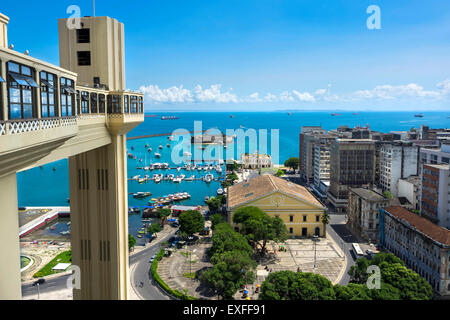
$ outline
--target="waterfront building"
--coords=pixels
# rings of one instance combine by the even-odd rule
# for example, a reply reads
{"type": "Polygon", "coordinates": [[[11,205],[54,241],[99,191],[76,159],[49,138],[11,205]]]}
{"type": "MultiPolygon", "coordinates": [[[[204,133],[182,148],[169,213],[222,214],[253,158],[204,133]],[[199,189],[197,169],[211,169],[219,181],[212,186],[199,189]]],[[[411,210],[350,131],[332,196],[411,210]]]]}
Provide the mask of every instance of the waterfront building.
{"type": "Polygon", "coordinates": [[[419,176],[411,176],[404,179],[399,179],[398,184],[398,197],[403,197],[407,199],[411,205],[413,210],[420,210],[420,186],[421,184],[419,176]]]}
{"type": "Polygon", "coordinates": [[[418,163],[419,147],[415,146],[410,142],[402,142],[399,141],[381,145],[380,162],[380,185],[383,191],[389,191],[394,197],[398,197],[398,180],[407,177],[418,174],[418,163]]]}
{"type": "Polygon", "coordinates": [[[302,186],[292,183],[272,175],[262,175],[228,188],[227,206],[228,218],[228,222],[236,228],[239,228],[232,223],[233,214],[240,208],[251,206],[257,207],[272,217],[276,216],[283,220],[288,230],[288,236],[293,237],[311,237],[315,235],[321,236],[325,236],[325,226],[321,220],[326,210],[322,203],[315,198],[307,189],[302,186]]]}
{"type": "Polygon", "coordinates": [[[450,296],[450,231],[435,224],[426,219],[415,214],[400,206],[394,206],[380,209],[380,229],[380,245],[387,250],[391,252],[404,261],[406,266],[410,268],[426,279],[437,293],[442,296],[450,296]]]}
{"type": "Polygon", "coordinates": [[[17,188],[16,173],[63,159],[69,158],[69,179],[72,247],[72,263],[80,268],[81,289],[74,289],[74,299],[127,299],[129,283],[128,244],[128,211],[126,134],[144,121],[143,94],[125,90],[123,24],[108,17],[89,17],[81,18],[82,29],[68,29],[64,18],[59,21],[61,68],[46,62],[8,48],[7,33],[8,18],[0,13],[0,201],[2,208],[0,219],[0,252],[2,259],[0,266],[0,299],[21,299],[21,286],[17,188]]]}
{"type": "Polygon", "coordinates": [[[424,164],[421,174],[421,198],[420,207],[422,216],[427,218],[440,226],[450,229],[450,171],[449,164],[424,164]]]}
{"type": "Polygon", "coordinates": [[[377,242],[379,233],[378,229],[379,225],[379,209],[389,206],[389,200],[379,193],[374,190],[365,188],[349,188],[348,205],[347,211],[348,217],[348,225],[353,232],[366,239],[369,239],[377,242]]]}
{"type": "Polygon", "coordinates": [[[257,152],[253,154],[250,154],[246,153],[241,155],[241,164],[243,169],[256,169],[269,168],[273,167],[273,162],[272,164],[271,156],[266,154],[261,154],[257,152]]]}
{"type": "Polygon", "coordinates": [[[337,138],[331,143],[330,152],[331,165],[330,170],[330,186],[327,194],[328,200],[333,206],[337,212],[345,212],[347,207],[348,197],[348,188],[353,187],[371,186],[374,184],[375,170],[375,145],[374,141],[367,139],[345,139],[337,138]]]}

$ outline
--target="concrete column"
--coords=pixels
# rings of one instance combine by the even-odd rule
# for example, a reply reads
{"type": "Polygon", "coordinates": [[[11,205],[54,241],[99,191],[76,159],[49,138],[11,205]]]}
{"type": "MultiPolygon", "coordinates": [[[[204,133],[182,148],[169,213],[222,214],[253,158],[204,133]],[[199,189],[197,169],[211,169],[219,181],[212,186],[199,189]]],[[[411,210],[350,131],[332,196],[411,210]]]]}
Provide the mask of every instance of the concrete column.
{"type": "Polygon", "coordinates": [[[128,267],[128,204],[126,142],[125,135],[112,135],[112,144],[69,158],[69,169],[72,230],[72,248],[73,264],[79,266],[81,271],[81,289],[74,289],[74,299],[81,300],[124,300],[128,299],[129,272],[128,267]]]}
{"type": "Polygon", "coordinates": [[[21,300],[21,278],[19,230],[17,190],[17,186],[16,173],[0,178],[0,202],[1,206],[0,213],[0,300],[21,300]]]}

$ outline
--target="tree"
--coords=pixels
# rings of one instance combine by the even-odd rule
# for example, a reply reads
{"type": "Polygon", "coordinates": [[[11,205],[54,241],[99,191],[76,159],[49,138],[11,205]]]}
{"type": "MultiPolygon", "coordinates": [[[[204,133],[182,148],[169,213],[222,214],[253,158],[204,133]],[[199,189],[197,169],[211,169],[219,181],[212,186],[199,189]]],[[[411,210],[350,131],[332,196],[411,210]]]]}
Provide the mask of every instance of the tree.
{"type": "Polygon", "coordinates": [[[226,165],[226,169],[229,171],[235,171],[239,170],[241,166],[235,161],[234,162],[230,164],[231,163],[227,163],[226,165]]]}
{"type": "Polygon", "coordinates": [[[221,214],[213,214],[210,219],[212,223],[212,229],[215,230],[216,226],[224,222],[224,218],[223,217],[221,214]]]}
{"type": "Polygon", "coordinates": [[[370,291],[366,285],[360,284],[351,283],[346,286],[336,285],[335,284],[334,289],[336,296],[336,300],[372,300],[371,296],[370,291]]]}
{"type": "Polygon", "coordinates": [[[245,208],[238,209],[233,216],[234,223],[241,224],[241,233],[246,236],[247,239],[252,245],[261,255],[265,255],[266,247],[268,241],[283,242],[287,239],[287,230],[285,225],[281,219],[277,217],[270,217],[259,208],[250,206],[245,208]]]}
{"type": "Polygon", "coordinates": [[[200,275],[200,281],[203,283],[208,285],[213,288],[225,299],[231,299],[236,292],[245,284],[252,284],[255,279],[255,275],[252,270],[256,267],[256,262],[251,259],[248,255],[241,251],[227,251],[211,259],[214,264],[212,268],[205,271],[200,275]]]}
{"type": "Polygon", "coordinates": [[[137,241],[136,240],[133,235],[129,234],[128,236],[129,242],[129,248],[130,250],[134,249],[135,246],[137,241]]]}
{"type": "Polygon", "coordinates": [[[263,283],[261,287],[261,293],[258,299],[265,300],[334,300],[336,296],[334,290],[332,283],[326,278],[318,274],[287,271],[282,271],[270,274],[263,283]]]}
{"type": "Polygon", "coordinates": [[[385,261],[382,261],[379,266],[381,270],[382,281],[398,289],[400,293],[400,298],[404,300],[430,300],[433,296],[433,290],[430,284],[421,276],[412,270],[399,263],[394,263],[392,264],[385,261]]]}
{"type": "Polygon", "coordinates": [[[278,169],[278,170],[275,174],[276,177],[281,177],[285,175],[284,171],[280,169],[278,169]]]}
{"type": "Polygon", "coordinates": [[[293,169],[295,174],[296,171],[299,167],[299,158],[293,157],[285,161],[284,166],[293,169]]]}
{"type": "Polygon", "coordinates": [[[204,228],[205,222],[204,218],[200,212],[195,210],[188,210],[190,211],[183,212],[179,217],[180,228],[180,232],[184,233],[190,236],[194,234],[195,233],[200,232],[205,229],[204,228]]]}
{"type": "Polygon", "coordinates": [[[210,212],[213,213],[217,212],[221,207],[222,205],[221,199],[215,197],[211,197],[206,203],[208,206],[210,212]]]}
{"type": "Polygon", "coordinates": [[[234,184],[235,181],[239,180],[239,178],[236,174],[236,173],[233,172],[233,173],[226,176],[226,181],[230,182],[232,186],[233,183],[234,184]]]}
{"type": "Polygon", "coordinates": [[[168,217],[172,214],[170,213],[172,213],[170,209],[159,209],[156,214],[156,216],[160,219],[162,226],[164,226],[167,218],[168,217]]]}
{"type": "Polygon", "coordinates": [[[384,194],[383,195],[384,197],[389,199],[393,199],[394,197],[391,192],[387,191],[386,191],[382,193],[384,194]]]}
{"type": "Polygon", "coordinates": [[[162,229],[160,225],[158,224],[152,224],[147,230],[149,234],[152,234],[156,233],[161,232],[162,229]]]}
{"type": "Polygon", "coordinates": [[[350,269],[349,274],[353,283],[365,285],[367,281],[367,269],[369,265],[375,265],[380,268],[381,276],[381,290],[371,290],[371,295],[373,299],[388,299],[419,300],[428,300],[432,298],[433,293],[431,285],[422,277],[412,270],[407,268],[402,260],[390,253],[378,253],[369,262],[366,258],[358,259],[355,266],[350,269]]]}
{"type": "Polygon", "coordinates": [[[237,232],[233,230],[231,226],[227,223],[223,223],[215,225],[215,230],[214,234],[212,238],[212,246],[209,250],[210,257],[219,256],[225,252],[232,251],[239,251],[244,252],[247,256],[251,256],[253,251],[247,240],[244,236],[237,232]]]}

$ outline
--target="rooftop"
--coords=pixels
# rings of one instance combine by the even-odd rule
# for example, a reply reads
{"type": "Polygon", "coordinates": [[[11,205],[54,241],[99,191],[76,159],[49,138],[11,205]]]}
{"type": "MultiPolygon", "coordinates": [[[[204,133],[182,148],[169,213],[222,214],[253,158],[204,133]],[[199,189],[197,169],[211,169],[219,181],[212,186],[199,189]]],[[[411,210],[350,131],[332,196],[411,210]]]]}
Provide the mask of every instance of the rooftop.
{"type": "Polygon", "coordinates": [[[448,170],[446,171],[450,170],[450,165],[448,164],[444,164],[444,163],[442,164],[424,164],[424,166],[435,168],[441,170],[448,170]]]}
{"type": "Polygon", "coordinates": [[[301,199],[319,207],[323,207],[323,205],[304,187],[287,181],[272,175],[262,175],[254,178],[248,181],[229,187],[228,194],[228,206],[232,208],[250,201],[252,201],[276,191],[279,191],[301,199]]]}
{"type": "Polygon", "coordinates": [[[364,188],[350,188],[350,191],[356,194],[360,197],[366,200],[373,201],[380,201],[387,200],[384,196],[378,193],[373,190],[364,188]]]}
{"type": "Polygon", "coordinates": [[[450,230],[443,228],[420,216],[411,212],[403,207],[397,206],[394,206],[383,209],[387,212],[394,217],[410,226],[417,231],[423,234],[433,240],[440,243],[445,245],[450,246],[450,230]]]}

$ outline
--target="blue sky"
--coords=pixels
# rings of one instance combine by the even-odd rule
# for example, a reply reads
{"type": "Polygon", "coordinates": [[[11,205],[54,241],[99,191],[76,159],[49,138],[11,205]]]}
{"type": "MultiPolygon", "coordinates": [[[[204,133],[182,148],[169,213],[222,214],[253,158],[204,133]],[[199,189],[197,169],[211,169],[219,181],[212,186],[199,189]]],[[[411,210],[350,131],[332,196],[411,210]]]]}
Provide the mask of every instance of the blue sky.
{"type": "MultiPolygon", "coordinates": [[[[193,0],[189,1],[161,0],[135,0],[131,1],[97,0],[96,14],[112,16],[125,24],[127,88],[140,89],[146,93],[146,108],[150,110],[260,110],[283,109],[420,110],[450,110],[450,1],[438,0],[317,0],[305,1],[275,0],[193,0]],[[368,5],[378,5],[381,10],[381,30],[369,30],[366,25],[368,5]]],[[[9,41],[19,51],[30,50],[32,56],[58,64],[58,44],[57,19],[67,17],[66,8],[73,4],[79,5],[83,15],[92,15],[92,0],[84,1],[40,1],[24,0],[20,2],[1,1],[0,12],[10,16],[9,41]]]]}

